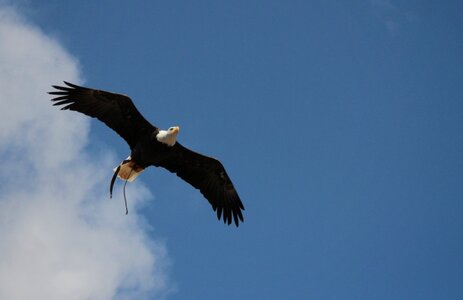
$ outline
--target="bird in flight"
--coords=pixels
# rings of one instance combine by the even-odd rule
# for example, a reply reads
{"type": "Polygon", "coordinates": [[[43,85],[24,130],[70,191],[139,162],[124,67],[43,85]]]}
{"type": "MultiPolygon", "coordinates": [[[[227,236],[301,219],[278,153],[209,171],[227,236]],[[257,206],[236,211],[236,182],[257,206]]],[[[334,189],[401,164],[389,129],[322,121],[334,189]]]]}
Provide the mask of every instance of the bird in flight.
{"type": "MultiPolygon", "coordinates": [[[[230,225],[233,219],[236,226],[244,220],[242,212],[244,207],[236,190],[222,163],[218,160],[195,152],[181,145],[176,139],[180,129],[177,125],[164,130],[153,125],[145,119],[128,96],[110,92],[83,87],[64,81],[66,86],[52,85],[55,90],[48,93],[57,97],[52,99],[54,106],[60,106],[62,110],[70,110],[79,112],[91,117],[96,118],[118,133],[129,145],[131,152],[127,159],[123,160],[116,168],[110,184],[110,196],[112,196],[112,191],[116,176],[125,181],[124,188],[127,181],[131,182],[145,169],[150,166],[161,167],[173,173],[200,191],[209,202],[216,213],[218,219],[223,219],[224,223],[230,225]]],[[[126,214],[128,212],[126,202],[126,214]]]]}

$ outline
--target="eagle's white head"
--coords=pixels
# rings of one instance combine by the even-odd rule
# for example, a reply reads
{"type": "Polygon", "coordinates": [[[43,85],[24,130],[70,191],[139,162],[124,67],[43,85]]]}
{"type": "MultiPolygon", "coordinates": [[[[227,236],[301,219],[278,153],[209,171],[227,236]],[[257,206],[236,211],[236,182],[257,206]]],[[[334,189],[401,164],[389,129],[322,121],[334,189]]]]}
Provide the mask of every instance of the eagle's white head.
{"type": "Polygon", "coordinates": [[[169,145],[167,146],[171,146],[175,145],[177,136],[179,132],[180,128],[179,126],[173,126],[175,127],[171,127],[167,130],[159,130],[158,135],[157,133],[156,138],[159,142],[169,145]]]}

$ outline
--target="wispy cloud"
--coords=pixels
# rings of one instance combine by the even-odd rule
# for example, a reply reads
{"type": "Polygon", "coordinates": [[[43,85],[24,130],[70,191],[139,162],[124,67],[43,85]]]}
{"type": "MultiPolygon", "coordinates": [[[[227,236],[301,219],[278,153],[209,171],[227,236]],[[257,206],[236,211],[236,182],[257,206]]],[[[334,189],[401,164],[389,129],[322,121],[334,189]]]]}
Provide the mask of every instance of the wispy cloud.
{"type": "MultiPolygon", "coordinates": [[[[51,83],[58,83],[63,79],[80,82],[78,62],[62,48],[58,43],[25,20],[11,8],[0,6],[0,129],[0,181],[0,299],[142,299],[163,298],[170,290],[166,267],[169,261],[163,243],[150,239],[143,219],[132,209],[129,215],[125,217],[122,199],[108,199],[106,186],[108,173],[101,170],[110,170],[115,162],[111,153],[91,154],[86,149],[90,121],[76,114],[61,112],[51,106],[46,93],[51,83]]],[[[135,206],[140,205],[147,199],[148,190],[140,184],[130,190],[130,203],[135,206]]]]}

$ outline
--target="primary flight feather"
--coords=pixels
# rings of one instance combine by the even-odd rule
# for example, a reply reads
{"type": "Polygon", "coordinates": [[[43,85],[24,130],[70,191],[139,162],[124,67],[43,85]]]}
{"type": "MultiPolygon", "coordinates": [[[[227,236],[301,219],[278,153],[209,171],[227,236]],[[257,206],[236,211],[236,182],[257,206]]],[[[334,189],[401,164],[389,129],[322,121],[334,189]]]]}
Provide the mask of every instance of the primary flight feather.
{"type": "Polygon", "coordinates": [[[167,130],[162,130],[153,125],[142,116],[128,96],[79,86],[65,81],[65,86],[53,86],[56,90],[48,93],[56,96],[52,100],[56,106],[61,106],[61,110],[73,110],[98,119],[119,134],[128,144],[131,150],[131,155],[116,168],[110,187],[111,193],[116,175],[123,180],[133,181],[145,168],[151,166],[162,167],[175,174],[199,190],[209,202],[216,213],[219,220],[223,218],[224,223],[229,224],[233,221],[237,227],[240,221],[244,221],[242,211],[244,207],[229,177],[220,161],[216,159],[197,153],[181,145],[176,139],[179,132],[179,126],[171,127],[167,130]]]}

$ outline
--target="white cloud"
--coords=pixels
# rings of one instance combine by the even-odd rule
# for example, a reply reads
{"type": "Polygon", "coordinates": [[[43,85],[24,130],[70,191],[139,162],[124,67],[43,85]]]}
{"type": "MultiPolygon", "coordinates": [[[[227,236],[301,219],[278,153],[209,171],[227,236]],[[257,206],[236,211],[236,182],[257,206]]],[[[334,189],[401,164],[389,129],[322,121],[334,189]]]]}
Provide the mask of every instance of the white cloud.
{"type": "MultiPolygon", "coordinates": [[[[0,278],[0,299],[140,299],[166,296],[170,289],[166,269],[168,260],[163,243],[149,239],[146,225],[133,207],[128,216],[124,215],[123,201],[118,192],[114,200],[108,200],[108,172],[116,161],[112,153],[92,154],[86,150],[89,126],[89,120],[76,113],[62,112],[52,106],[46,93],[51,85],[66,80],[79,83],[78,63],[55,41],[25,20],[13,10],[0,5],[0,154],[2,158],[0,168],[0,278]]],[[[140,206],[147,197],[149,192],[139,183],[130,189],[129,201],[132,206],[140,206]]]]}

